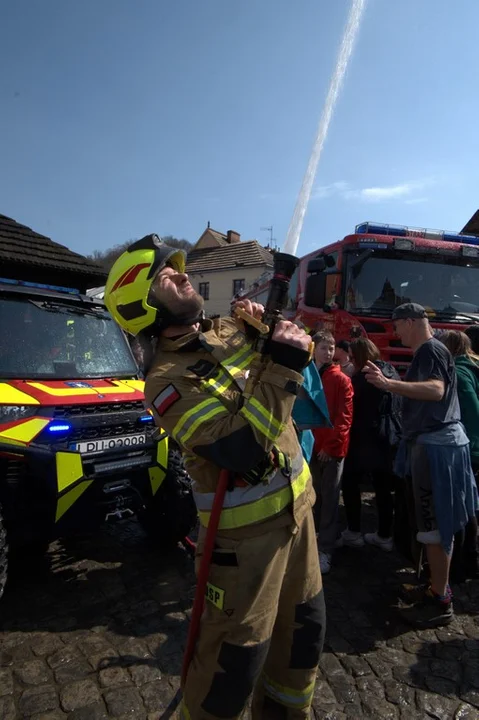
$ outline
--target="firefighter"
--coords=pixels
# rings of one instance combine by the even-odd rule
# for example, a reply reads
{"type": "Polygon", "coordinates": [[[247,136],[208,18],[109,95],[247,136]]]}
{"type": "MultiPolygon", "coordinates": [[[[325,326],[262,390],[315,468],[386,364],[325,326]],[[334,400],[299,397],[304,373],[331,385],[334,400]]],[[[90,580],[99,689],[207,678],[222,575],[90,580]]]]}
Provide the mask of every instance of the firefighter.
{"type": "MultiPolygon", "coordinates": [[[[188,282],[183,251],[165,246],[155,234],[134,243],[113,265],[106,284],[105,303],[124,330],[135,335],[147,366],[145,396],[159,426],[167,430],[183,449],[186,467],[194,482],[194,492],[201,525],[197,547],[197,564],[200,557],[221,467],[229,470],[230,478],[215,543],[199,637],[184,688],[180,717],[186,720],[240,719],[253,691],[252,716],[255,720],[308,719],[325,631],[325,607],[312,512],[315,497],[308,465],[304,460],[290,414],[302,380],[301,372],[309,360],[310,337],[293,323],[282,321],[276,325],[267,361],[249,398],[242,393],[253,357],[244,326],[231,318],[203,319],[203,300],[188,282]]],[[[263,308],[244,299],[236,304],[255,316],[262,315],[263,308]]]]}

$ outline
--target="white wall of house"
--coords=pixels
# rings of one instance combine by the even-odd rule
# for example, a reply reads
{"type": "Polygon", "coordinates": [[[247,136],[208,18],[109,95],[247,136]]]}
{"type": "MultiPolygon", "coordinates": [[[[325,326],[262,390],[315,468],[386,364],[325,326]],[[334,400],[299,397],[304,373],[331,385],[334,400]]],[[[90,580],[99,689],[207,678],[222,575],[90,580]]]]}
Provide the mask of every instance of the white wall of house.
{"type": "Polygon", "coordinates": [[[212,271],[201,273],[188,273],[189,279],[196,291],[200,292],[204,297],[204,283],[208,283],[209,298],[205,302],[204,307],[207,315],[218,314],[222,315],[229,314],[231,301],[234,293],[234,280],[244,280],[244,287],[248,288],[261,274],[266,269],[262,266],[256,267],[238,267],[233,270],[226,270],[212,271]],[[203,287],[199,286],[203,283],[203,287]]]}

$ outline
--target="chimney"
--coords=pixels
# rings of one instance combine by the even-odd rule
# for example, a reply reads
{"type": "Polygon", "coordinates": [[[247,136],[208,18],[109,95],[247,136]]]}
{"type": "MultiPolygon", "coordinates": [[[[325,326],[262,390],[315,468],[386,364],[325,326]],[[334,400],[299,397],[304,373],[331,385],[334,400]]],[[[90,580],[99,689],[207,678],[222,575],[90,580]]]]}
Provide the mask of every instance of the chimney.
{"type": "Polygon", "coordinates": [[[227,233],[227,242],[230,244],[235,244],[240,242],[240,234],[237,232],[232,230],[228,230],[227,233]]]}

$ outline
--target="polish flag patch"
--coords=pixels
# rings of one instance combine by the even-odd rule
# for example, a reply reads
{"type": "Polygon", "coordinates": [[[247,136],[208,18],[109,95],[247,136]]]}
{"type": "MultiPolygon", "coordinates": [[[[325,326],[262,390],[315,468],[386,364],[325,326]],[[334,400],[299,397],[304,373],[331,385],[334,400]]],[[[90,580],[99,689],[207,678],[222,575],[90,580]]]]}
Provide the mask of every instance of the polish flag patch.
{"type": "Polygon", "coordinates": [[[153,405],[156,411],[161,418],[171,406],[181,398],[181,396],[177,389],[170,383],[153,401],[153,405]]]}

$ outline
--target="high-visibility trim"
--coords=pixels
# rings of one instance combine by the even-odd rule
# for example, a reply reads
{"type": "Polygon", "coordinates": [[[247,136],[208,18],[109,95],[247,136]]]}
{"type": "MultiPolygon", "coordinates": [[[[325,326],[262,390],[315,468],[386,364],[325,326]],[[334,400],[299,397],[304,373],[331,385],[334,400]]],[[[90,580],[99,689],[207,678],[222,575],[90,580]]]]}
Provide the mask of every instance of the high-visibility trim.
{"type": "MultiPolygon", "coordinates": [[[[255,485],[238,486],[227,492],[226,492],[222,507],[226,509],[249,505],[267,496],[275,493],[282,488],[290,486],[290,478],[284,475],[281,471],[277,469],[268,483],[259,483],[255,485]]],[[[199,510],[210,510],[214,504],[215,493],[198,492],[194,495],[199,510]]],[[[291,477],[294,482],[304,469],[304,458],[300,452],[291,462],[291,477]]]]}
{"type": "Polygon", "coordinates": [[[166,473],[164,469],[160,467],[155,466],[148,468],[149,477],[153,497],[157,493],[164,481],[166,476],[166,473]]]}
{"type": "Polygon", "coordinates": [[[141,392],[145,392],[144,391],[145,382],[142,380],[138,380],[133,379],[129,380],[123,380],[122,383],[123,384],[136,390],[141,392]]]}
{"type": "Polygon", "coordinates": [[[263,673],[262,681],[265,693],[278,703],[293,709],[301,709],[308,708],[312,701],[315,685],[315,681],[303,689],[299,691],[289,687],[280,685],[263,673]]]}
{"type": "Polygon", "coordinates": [[[267,410],[260,404],[256,398],[251,397],[240,411],[240,414],[251,424],[268,439],[274,442],[279,436],[285,427],[275,419],[271,412],[267,410]]]}
{"type": "Polygon", "coordinates": [[[30,442],[50,423],[50,419],[46,418],[31,418],[0,432],[0,439],[11,441],[17,441],[26,444],[30,442]]]}
{"type": "Polygon", "coordinates": [[[180,419],[174,428],[172,434],[180,444],[185,444],[188,440],[202,424],[209,421],[215,416],[219,414],[229,414],[224,405],[215,398],[208,398],[182,415],[180,419]]]}
{"type": "Polygon", "coordinates": [[[184,698],[181,702],[179,710],[179,720],[191,720],[191,716],[185,703],[184,698]]]}
{"type": "Polygon", "coordinates": [[[259,402],[256,398],[252,397],[250,400],[249,404],[253,405],[264,418],[266,422],[277,430],[278,434],[280,434],[284,428],[282,424],[275,418],[271,411],[267,411],[265,407],[259,403],[259,402]]]}
{"type": "Polygon", "coordinates": [[[58,499],[55,521],[56,523],[87,489],[94,481],[90,480],[79,483],[71,490],[58,499]]]}
{"type": "Polygon", "coordinates": [[[234,381],[233,378],[228,375],[225,370],[221,369],[217,376],[204,381],[201,384],[203,388],[207,391],[213,393],[216,397],[220,397],[230,388],[234,381]]]}
{"type": "Polygon", "coordinates": [[[230,370],[231,374],[235,377],[243,372],[244,368],[254,360],[255,355],[254,353],[250,353],[239,363],[235,367],[230,370]]]}
{"type": "Polygon", "coordinates": [[[13,405],[40,405],[39,401],[7,383],[0,383],[0,401],[2,404],[13,405]]]}
{"type": "Polygon", "coordinates": [[[250,344],[246,344],[237,352],[223,360],[220,364],[228,373],[234,376],[238,375],[247,364],[254,358],[255,354],[252,349],[250,344]]]}
{"type": "Polygon", "coordinates": [[[256,416],[245,407],[240,410],[240,413],[247,421],[267,438],[272,441],[276,440],[276,436],[270,433],[269,431],[256,416]]]}
{"type": "Polygon", "coordinates": [[[29,382],[28,385],[51,396],[60,397],[82,396],[91,395],[99,396],[98,394],[106,395],[111,394],[118,394],[118,392],[122,392],[126,394],[130,394],[135,392],[134,388],[119,381],[112,381],[108,384],[88,387],[86,388],[68,388],[52,387],[39,382],[29,382]]]}
{"type": "Polygon", "coordinates": [[[216,397],[221,397],[231,386],[235,382],[235,378],[242,373],[245,367],[253,360],[254,355],[249,345],[244,347],[239,351],[220,363],[220,370],[215,378],[210,378],[202,383],[203,387],[208,391],[213,393],[216,397]]]}
{"type": "MultiPolygon", "coordinates": [[[[228,507],[224,507],[221,513],[219,524],[219,529],[234,529],[263,521],[280,513],[290,505],[305,491],[310,477],[309,466],[304,462],[303,468],[299,475],[289,483],[285,477],[284,480],[287,484],[280,488],[274,485],[274,481],[269,485],[260,484],[254,487],[240,488],[226,495],[234,495],[239,491],[243,491],[243,503],[228,507]],[[255,493],[250,491],[262,492],[262,496],[258,498],[255,493]]],[[[200,506],[204,503],[204,494],[195,492],[195,500],[197,504],[200,522],[205,528],[209,525],[211,510],[201,510],[200,506]]],[[[235,499],[239,504],[240,498],[239,493],[235,499]]],[[[277,473],[278,480],[281,473],[277,473]]]]}
{"type": "Polygon", "coordinates": [[[168,465],[168,437],[165,435],[157,441],[157,460],[158,466],[153,466],[148,469],[152,494],[154,496],[164,482],[166,476],[168,465]]]}
{"type": "Polygon", "coordinates": [[[64,492],[68,487],[76,482],[83,477],[83,471],[81,455],[80,454],[61,452],[57,452],[56,457],[57,485],[58,491],[60,493],[64,492]]]}

